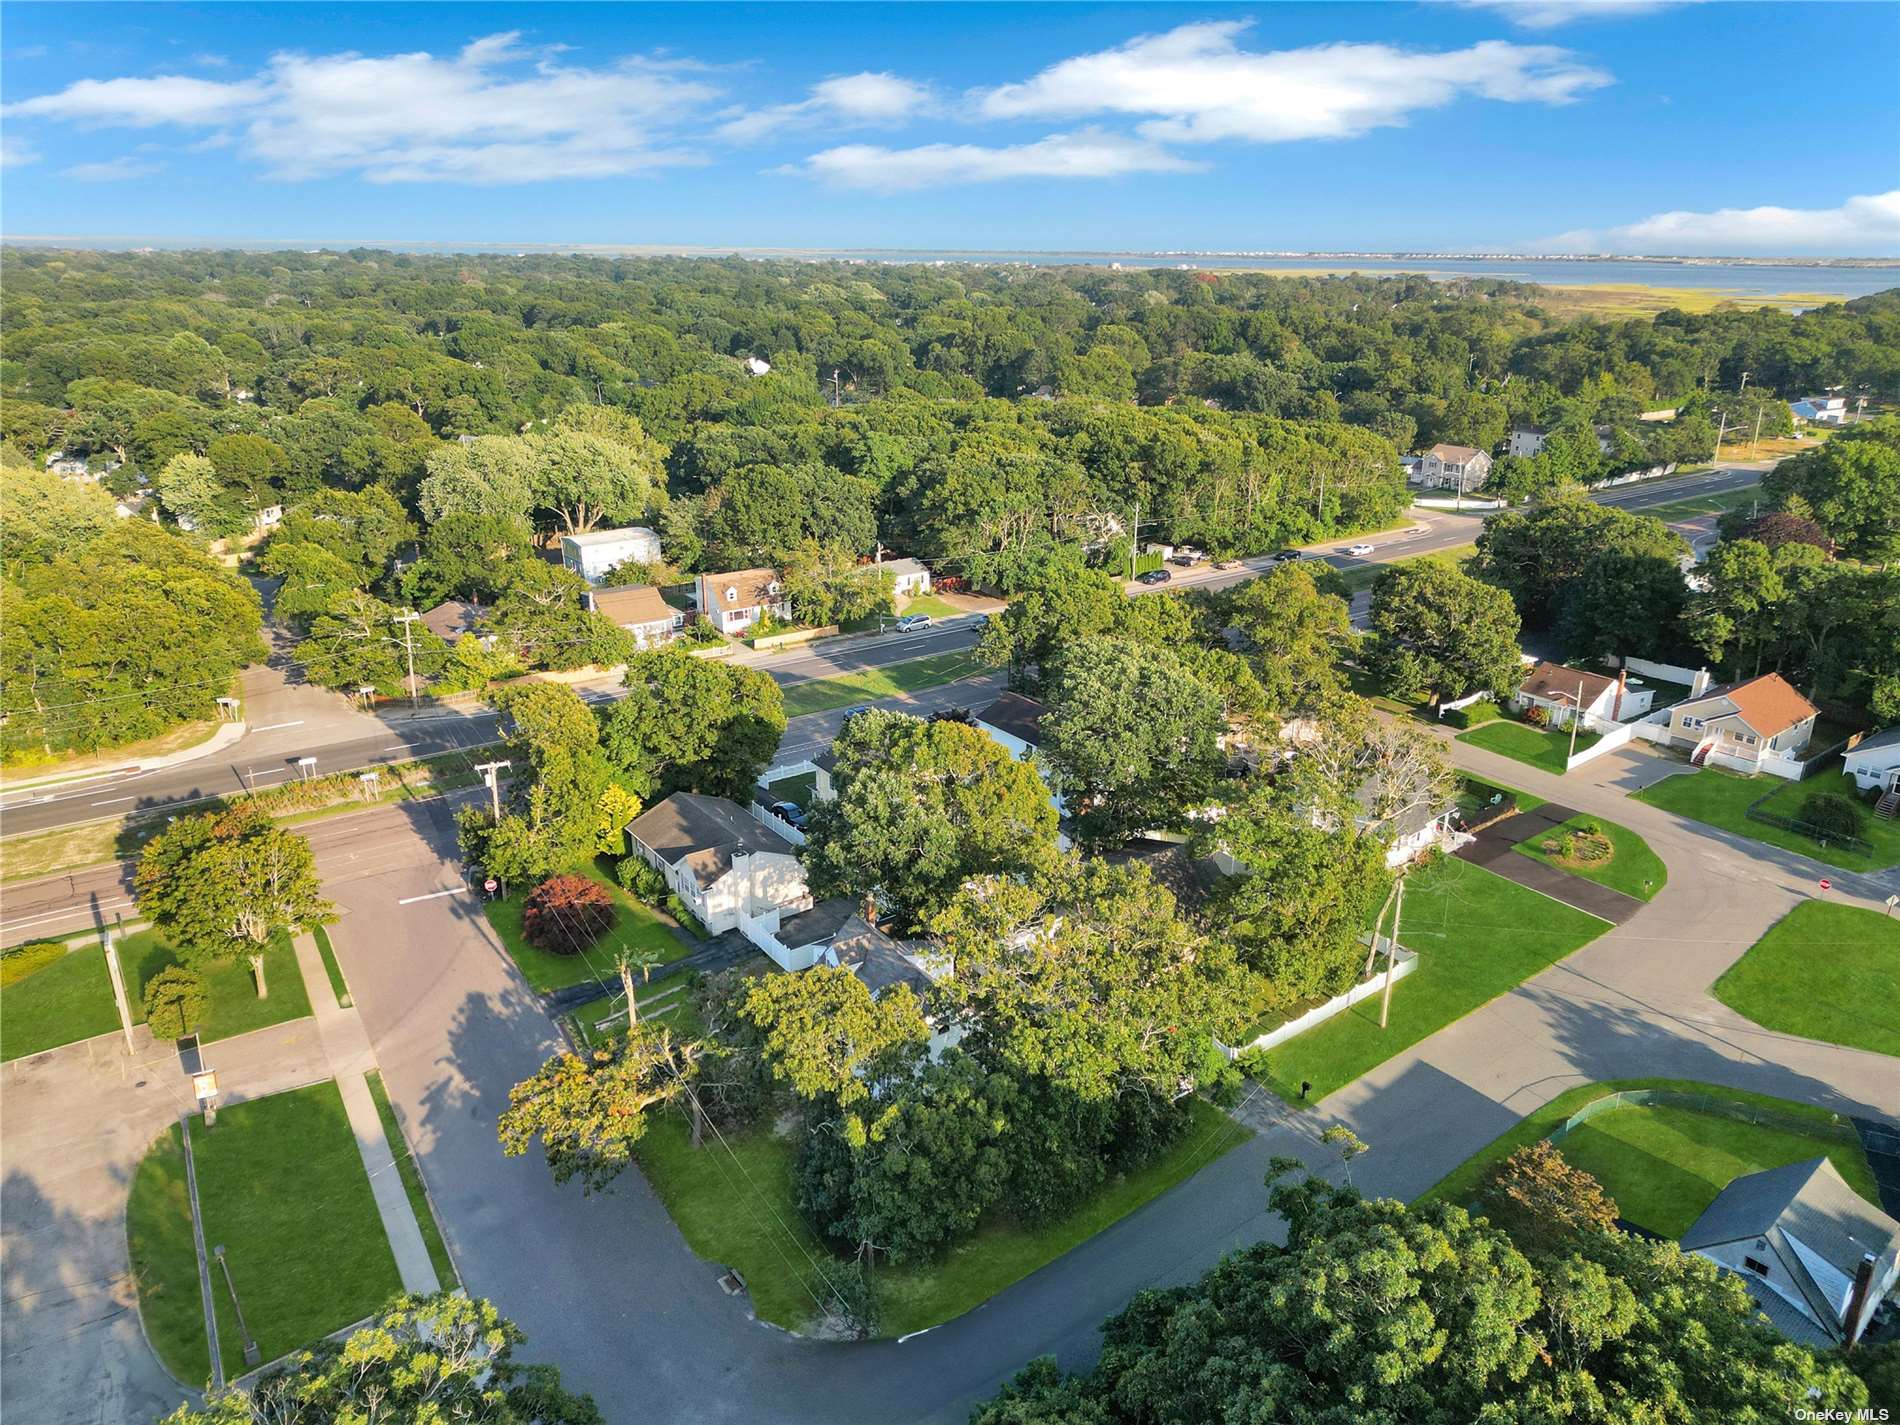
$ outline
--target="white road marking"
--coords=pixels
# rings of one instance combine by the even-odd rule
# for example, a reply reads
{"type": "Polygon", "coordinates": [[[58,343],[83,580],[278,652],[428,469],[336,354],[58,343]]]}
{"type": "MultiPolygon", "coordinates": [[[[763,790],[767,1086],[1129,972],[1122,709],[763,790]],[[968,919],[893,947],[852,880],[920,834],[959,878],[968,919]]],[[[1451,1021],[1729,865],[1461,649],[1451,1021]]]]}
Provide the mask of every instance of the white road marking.
{"type": "Polygon", "coordinates": [[[303,725],[303,719],[258,727],[251,730],[259,733],[267,731],[284,729],[303,725]]]}
{"type": "Polygon", "coordinates": [[[467,886],[458,886],[432,893],[399,899],[397,905],[405,905],[454,895],[466,892],[467,886]]]}
{"type": "Polygon", "coordinates": [[[91,804],[93,806],[100,806],[120,803],[137,800],[137,796],[128,796],[117,798],[98,801],[91,804]]]}
{"type": "Polygon", "coordinates": [[[290,768],[276,768],[263,771],[249,773],[249,780],[253,782],[264,777],[272,777],[278,775],[283,775],[289,772],[290,768]]]}

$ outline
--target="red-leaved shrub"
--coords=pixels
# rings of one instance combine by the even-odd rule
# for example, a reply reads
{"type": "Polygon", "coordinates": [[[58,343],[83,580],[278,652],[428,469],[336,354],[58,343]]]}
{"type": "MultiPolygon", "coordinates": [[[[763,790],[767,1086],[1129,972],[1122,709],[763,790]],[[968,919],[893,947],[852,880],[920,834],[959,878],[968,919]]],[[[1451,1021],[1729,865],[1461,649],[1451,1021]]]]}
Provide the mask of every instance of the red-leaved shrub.
{"type": "Polygon", "coordinates": [[[614,926],[615,906],[606,889],[587,877],[576,874],[555,875],[534,889],[524,903],[522,922],[524,937],[535,947],[557,955],[577,955],[614,926]]]}

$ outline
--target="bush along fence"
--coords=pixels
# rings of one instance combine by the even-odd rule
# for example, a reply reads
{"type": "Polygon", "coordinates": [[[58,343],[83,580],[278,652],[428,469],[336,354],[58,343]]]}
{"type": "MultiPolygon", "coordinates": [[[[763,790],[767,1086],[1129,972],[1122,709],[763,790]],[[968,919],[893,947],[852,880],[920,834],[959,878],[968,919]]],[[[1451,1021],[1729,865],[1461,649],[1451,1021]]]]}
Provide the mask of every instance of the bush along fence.
{"type": "Polygon", "coordinates": [[[1572,1130],[1607,1112],[1622,1108],[1650,1106],[1679,1108],[1766,1128],[1832,1139],[1845,1143],[1859,1143],[1859,1135],[1849,1120],[1833,1113],[1825,1123],[1817,1117],[1789,1114],[1729,1098],[1673,1090],[1649,1089],[1619,1091],[1589,1102],[1546,1136],[1553,1145],[1559,1144],[1572,1130]]]}
{"type": "Polygon", "coordinates": [[[1764,810],[1762,804],[1777,793],[1771,791],[1748,805],[1745,811],[1746,818],[1802,836],[1814,842],[1823,849],[1835,848],[1853,851],[1860,854],[1871,854],[1874,848],[1868,840],[1856,834],[1821,826],[1817,823],[1764,810]]]}

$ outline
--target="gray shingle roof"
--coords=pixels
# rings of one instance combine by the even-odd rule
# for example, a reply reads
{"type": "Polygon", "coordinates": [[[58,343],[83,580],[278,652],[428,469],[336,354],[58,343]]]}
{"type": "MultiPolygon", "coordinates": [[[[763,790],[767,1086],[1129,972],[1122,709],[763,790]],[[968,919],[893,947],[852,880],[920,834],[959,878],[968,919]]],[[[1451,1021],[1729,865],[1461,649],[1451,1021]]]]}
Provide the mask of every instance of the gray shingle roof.
{"type": "Polygon", "coordinates": [[[903,945],[860,917],[855,916],[840,929],[830,948],[839,965],[854,970],[874,996],[895,984],[905,984],[920,995],[932,984],[932,979],[903,945]]]}
{"type": "Polygon", "coordinates": [[[817,903],[807,910],[781,920],[777,938],[787,947],[794,950],[808,945],[830,943],[841,928],[857,917],[858,900],[848,897],[836,897],[817,903]]]}
{"type": "Polygon", "coordinates": [[[1862,752],[1900,746],[1900,723],[1864,738],[1844,755],[1849,756],[1862,752]]]}
{"type": "Polygon", "coordinates": [[[978,721],[1016,737],[1032,747],[1040,745],[1040,725],[1044,712],[1043,703],[1014,692],[1005,692],[976,716],[978,721]]]}
{"type": "Polygon", "coordinates": [[[750,816],[743,807],[725,799],[681,792],[668,797],[628,824],[628,835],[671,866],[685,861],[701,888],[714,884],[730,870],[734,853],[793,854],[792,844],[750,816]]]}

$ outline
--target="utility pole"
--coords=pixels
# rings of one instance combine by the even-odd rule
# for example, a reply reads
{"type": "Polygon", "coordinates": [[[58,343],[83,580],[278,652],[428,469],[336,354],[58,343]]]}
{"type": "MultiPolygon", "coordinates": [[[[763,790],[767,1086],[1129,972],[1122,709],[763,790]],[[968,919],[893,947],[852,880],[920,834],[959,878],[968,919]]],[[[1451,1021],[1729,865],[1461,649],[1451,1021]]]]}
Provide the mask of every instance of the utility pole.
{"type": "Polygon", "coordinates": [[[1751,373],[1744,371],[1741,373],[1740,392],[1745,393],[1747,381],[1751,373]]]}
{"type": "Polygon", "coordinates": [[[1584,703],[1584,681],[1580,677],[1577,704],[1573,712],[1570,744],[1568,758],[1574,758],[1576,749],[1577,729],[1583,715],[1584,703]]]}
{"type": "Polygon", "coordinates": [[[1765,408],[1758,406],[1758,410],[1754,436],[1752,444],[1752,455],[1759,460],[1759,452],[1760,432],[1765,408]]]}
{"type": "Polygon", "coordinates": [[[1135,573],[1139,546],[1140,508],[1140,502],[1137,497],[1134,507],[1134,517],[1130,532],[1131,543],[1130,560],[1130,581],[1137,577],[1135,573]]]}
{"type": "Polygon", "coordinates": [[[394,620],[403,626],[403,638],[407,660],[409,693],[412,710],[418,706],[419,700],[413,660],[413,643],[411,631],[411,625],[422,616],[418,612],[406,608],[403,612],[394,616],[394,620]]]}
{"type": "Polygon", "coordinates": [[[1719,427],[1714,451],[1711,458],[1711,465],[1719,463],[1719,454],[1726,428],[1726,411],[1720,412],[1721,420],[1719,427]]]}
{"type": "MultiPolygon", "coordinates": [[[[104,955],[128,1054],[136,1053],[133,1033],[133,1026],[124,978],[112,929],[108,928],[104,930],[104,955]]],[[[122,917],[115,917],[115,922],[122,936],[122,917]]]]}
{"type": "Polygon", "coordinates": [[[506,769],[512,765],[507,759],[483,764],[476,764],[474,768],[482,776],[491,793],[491,802],[494,819],[498,822],[500,818],[498,778],[497,773],[499,769],[506,769]]]}
{"type": "Polygon", "coordinates": [[[1382,997],[1380,1024],[1382,1030],[1387,1027],[1390,1000],[1395,977],[1396,955],[1400,947],[1399,938],[1402,915],[1405,879],[1402,875],[1397,882],[1397,891],[1394,909],[1392,935],[1388,945],[1387,958],[1387,971],[1382,997]]]}

